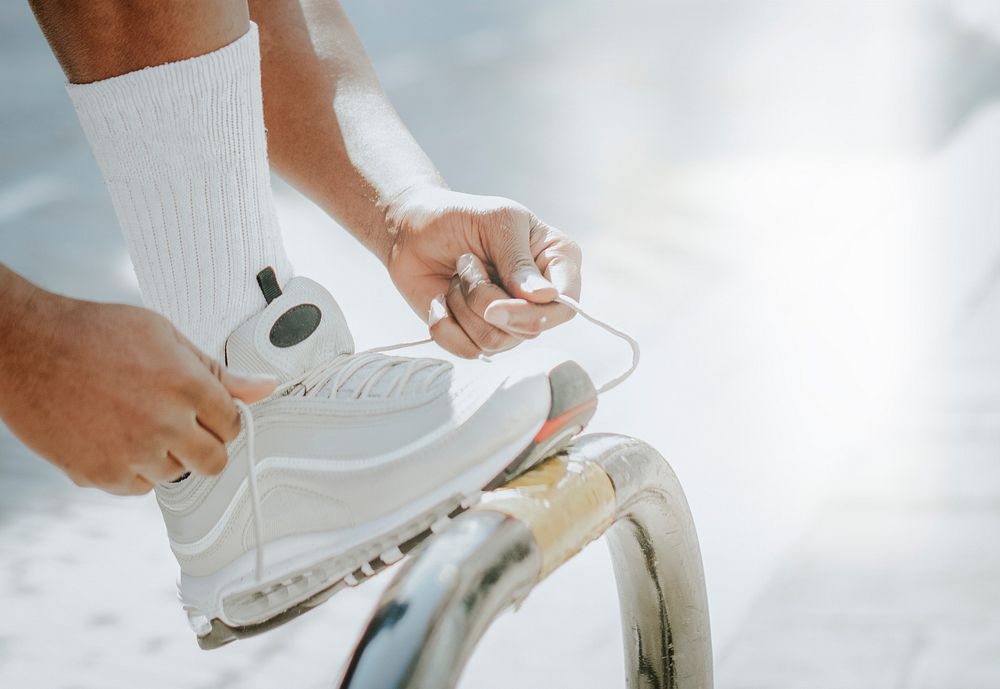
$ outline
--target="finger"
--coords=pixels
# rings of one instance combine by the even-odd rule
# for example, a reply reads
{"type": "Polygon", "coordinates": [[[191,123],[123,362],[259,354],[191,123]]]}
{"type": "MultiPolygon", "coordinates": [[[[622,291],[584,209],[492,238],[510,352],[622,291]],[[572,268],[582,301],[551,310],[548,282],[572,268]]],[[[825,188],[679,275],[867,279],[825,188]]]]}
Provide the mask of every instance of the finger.
{"type": "Polygon", "coordinates": [[[152,484],[172,482],[189,473],[187,468],[175,457],[168,452],[163,458],[144,467],[138,472],[139,476],[152,484]]]}
{"type": "MultiPolygon", "coordinates": [[[[578,246],[561,232],[537,220],[531,234],[531,246],[536,262],[545,276],[561,293],[578,300],[581,290],[581,272],[582,254],[578,246]]],[[[487,321],[513,332],[536,335],[543,330],[552,328],[569,320],[575,315],[575,311],[562,304],[533,304],[525,300],[513,299],[493,302],[484,316],[487,321]]]]}
{"type": "MultiPolygon", "coordinates": [[[[582,252],[578,244],[567,237],[564,233],[536,219],[531,235],[532,252],[543,275],[554,285],[561,295],[565,295],[575,300],[580,298],[582,280],[581,276],[582,252]]],[[[570,319],[575,315],[575,311],[564,305],[549,310],[547,327],[553,327],[570,319]]]]}
{"type": "Polygon", "coordinates": [[[573,311],[564,305],[556,303],[546,304],[535,304],[519,299],[497,300],[489,306],[485,315],[486,320],[510,332],[525,338],[536,337],[542,332],[567,321],[574,315],[573,311]]]}
{"type": "Polygon", "coordinates": [[[565,240],[566,244],[560,243],[545,249],[538,256],[538,264],[542,270],[544,275],[556,288],[560,294],[569,296],[578,301],[581,293],[581,253],[574,243],[565,240]]]}
{"type": "Polygon", "coordinates": [[[520,342],[520,339],[488,323],[474,313],[465,302],[459,279],[454,277],[446,297],[446,301],[453,318],[479,350],[486,354],[494,354],[511,348],[520,342]]]}
{"type": "Polygon", "coordinates": [[[177,458],[182,465],[194,473],[211,476],[219,474],[226,466],[228,459],[227,451],[223,442],[211,432],[201,426],[196,420],[192,419],[192,423],[184,434],[169,450],[171,455],[177,458]]]}
{"type": "Polygon", "coordinates": [[[272,393],[280,381],[273,376],[262,374],[251,374],[232,371],[215,359],[207,355],[192,344],[187,342],[188,346],[200,362],[231,396],[250,404],[265,398],[272,393]]]}
{"type": "Polygon", "coordinates": [[[471,254],[464,254],[458,261],[459,274],[452,280],[447,297],[447,303],[453,315],[468,335],[484,352],[495,353],[509,349],[519,344],[522,338],[505,331],[486,321],[483,316],[490,303],[499,299],[508,299],[508,294],[491,282],[485,266],[479,258],[471,254]]]}
{"type": "Polygon", "coordinates": [[[543,276],[535,262],[530,246],[531,223],[535,221],[528,212],[512,210],[500,220],[500,226],[484,234],[485,246],[487,256],[497,272],[503,286],[510,295],[536,303],[548,303],[555,299],[558,294],[555,287],[543,276]]]}
{"type": "Polygon", "coordinates": [[[431,337],[442,347],[456,356],[470,359],[478,357],[481,353],[479,348],[455,321],[448,309],[445,295],[441,294],[432,300],[428,314],[428,326],[431,337]]]}
{"type": "Polygon", "coordinates": [[[192,397],[198,422],[224,443],[229,442],[238,435],[240,427],[239,411],[233,401],[234,397],[250,403],[268,396],[278,384],[278,380],[271,376],[256,376],[233,372],[214,359],[192,347],[192,350],[201,364],[203,375],[196,375],[192,397]]]}
{"type": "Polygon", "coordinates": [[[276,378],[268,375],[256,375],[233,371],[222,366],[220,380],[225,388],[233,398],[239,399],[248,404],[267,398],[281,382],[276,378]]]}
{"type": "MultiPolygon", "coordinates": [[[[562,253],[558,250],[553,250],[557,253],[552,258],[542,257],[545,266],[543,274],[556,286],[560,293],[578,301],[581,293],[581,275],[579,258],[570,253],[562,253]]],[[[571,320],[577,314],[574,310],[562,304],[554,303],[539,308],[544,311],[545,329],[551,328],[571,320]]]]}
{"type": "MultiPolygon", "coordinates": [[[[196,380],[197,388],[192,397],[197,421],[201,426],[212,434],[222,443],[228,443],[240,433],[240,415],[231,395],[219,380],[211,370],[203,370],[196,380]]],[[[214,373],[217,377],[223,369],[217,364],[214,373]]]]}

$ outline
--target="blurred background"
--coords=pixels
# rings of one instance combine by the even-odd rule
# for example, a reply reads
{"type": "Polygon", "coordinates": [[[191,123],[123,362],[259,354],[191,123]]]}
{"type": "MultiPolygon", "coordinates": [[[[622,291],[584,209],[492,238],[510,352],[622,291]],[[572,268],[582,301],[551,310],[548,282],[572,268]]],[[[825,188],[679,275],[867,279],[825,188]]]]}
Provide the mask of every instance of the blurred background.
{"type": "MultiPolygon", "coordinates": [[[[585,259],[583,304],[639,338],[645,357],[635,377],[605,397],[591,428],[631,434],[658,447],[681,476],[699,530],[708,583],[719,687],[994,688],[1000,685],[1000,45],[1000,6],[993,0],[592,0],[486,3],[347,0],[347,8],[394,103],[453,188],[514,197],[582,243],[585,259]]],[[[0,686],[22,689],[149,687],[326,687],[336,680],[388,577],[340,594],[310,615],[277,631],[209,653],[198,651],[175,597],[173,561],[153,498],[118,499],[78,488],[0,429],[0,686]]],[[[25,3],[0,3],[0,260],[44,287],[77,297],[139,303],[137,287],[106,193],[62,85],[64,80],[25,3]]],[[[465,674],[463,687],[624,687],[620,627],[608,552],[599,542],[561,569],[489,632],[465,674]]],[[[362,348],[422,336],[422,329],[374,259],[310,203],[276,180],[286,242],[297,270],[328,285],[341,303],[362,348]]],[[[566,349],[603,379],[627,364],[627,351],[577,319],[542,343],[566,349]]]]}

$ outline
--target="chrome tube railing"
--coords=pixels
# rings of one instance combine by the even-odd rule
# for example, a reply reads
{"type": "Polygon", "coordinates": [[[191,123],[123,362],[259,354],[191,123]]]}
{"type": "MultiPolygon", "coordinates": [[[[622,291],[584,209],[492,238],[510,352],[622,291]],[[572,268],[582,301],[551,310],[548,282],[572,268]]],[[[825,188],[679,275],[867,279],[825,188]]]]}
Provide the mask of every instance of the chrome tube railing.
{"type": "Polygon", "coordinates": [[[566,453],[551,458],[513,482],[484,496],[483,503],[454,519],[451,525],[422,546],[402,567],[385,593],[347,668],[341,689],[441,689],[454,687],[479,639],[499,613],[522,600],[535,584],[594,539],[607,533],[619,594],[625,647],[627,687],[638,689],[710,689],[712,685],[712,651],[703,570],[695,528],[680,485],[666,461],[648,445],[620,435],[588,435],[579,439],[566,453]]]}

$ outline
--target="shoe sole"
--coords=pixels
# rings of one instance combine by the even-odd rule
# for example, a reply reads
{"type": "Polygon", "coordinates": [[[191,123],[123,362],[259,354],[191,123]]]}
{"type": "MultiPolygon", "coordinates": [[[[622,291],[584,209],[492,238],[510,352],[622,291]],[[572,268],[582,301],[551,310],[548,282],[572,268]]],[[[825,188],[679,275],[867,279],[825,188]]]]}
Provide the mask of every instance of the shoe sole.
{"type": "MultiPolygon", "coordinates": [[[[499,473],[473,493],[453,495],[411,519],[402,527],[386,532],[353,547],[349,551],[224,598],[222,602],[222,611],[237,610],[244,615],[255,607],[270,608],[287,600],[288,606],[262,620],[243,624],[230,624],[217,616],[210,619],[194,607],[187,606],[188,616],[200,647],[206,650],[215,649],[239,639],[255,636],[285,624],[319,605],[344,588],[356,586],[404,557],[451,520],[479,501],[482,492],[499,487],[538,464],[544,459],[566,448],[574,436],[580,433],[596,411],[597,400],[596,391],[586,372],[575,362],[564,362],[548,372],[551,402],[547,419],[522,452],[499,473]]],[[[227,618],[240,617],[226,613],[227,618]]]]}

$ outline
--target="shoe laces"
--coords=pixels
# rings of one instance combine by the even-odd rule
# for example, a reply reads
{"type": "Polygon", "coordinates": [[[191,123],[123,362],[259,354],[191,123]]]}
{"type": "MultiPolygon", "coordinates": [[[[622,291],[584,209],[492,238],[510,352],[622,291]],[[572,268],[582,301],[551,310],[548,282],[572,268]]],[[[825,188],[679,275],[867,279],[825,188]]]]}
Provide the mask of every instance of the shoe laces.
{"type": "MultiPolygon", "coordinates": [[[[387,396],[400,395],[407,383],[419,372],[440,365],[440,361],[432,359],[414,359],[384,356],[385,352],[431,343],[433,338],[424,339],[374,348],[355,354],[338,356],[310,370],[279,388],[280,394],[288,395],[301,385],[303,395],[308,395],[312,390],[330,387],[332,395],[342,388],[350,378],[367,366],[377,362],[362,385],[355,390],[353,397],[359,399],[369,393],[388,371],[398,366],[407,366],[387,392],[387,396]]],[[[233,399],[242,417],[247,439],[246,449],[248,481],[255,538],[255,581],[261,583],[264,572],[264,529],[262,503],[256,474],[255,429],[252,409],[243,400],[233,399]]],[[[633,337],[586,312],[575,299],[560,294],[555,301],[566,306],[585,319],[626,342],[631,350],[632,360],[628,370],[597,387],[596,392],[599,396],[616,387],[629,378],[639,365],[641,347],[633,337]]],[[[448,367],[441,365],[441,372],[428,377],[420,388],[428,391],[448,367]]],[[[480,357],[488,361],[489,357],[480,357]]]]}
{"type": "Polygon", "coordinates": [[[353,390],[352,399],[359,399],[369,396],[390,371],[402,369],[383,396],[387,398],[397,398],[403,395],[409,384],[419,373],[433,369],[438,369],[424,378],[417,387],[418,392],[430,391],[435,384],[451,367],[440,360],[425,358],[411,358],[386,356],[384,352],[416,345],[423,342],[405,342],[399,344],[369,349],[355,354],[341,354],[307,371],[281,386],[276,392],[281,396],[291,395],[297,391],[306,397],[314,391],[329,390],[332,398],[360,372],[365,371],[363,382],[353,390]]]}

